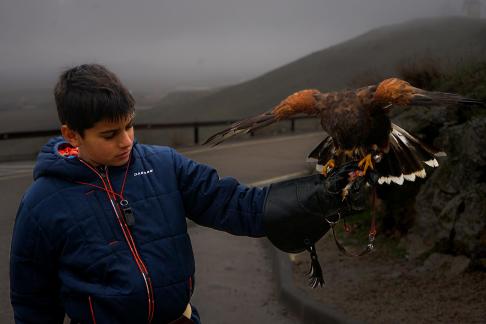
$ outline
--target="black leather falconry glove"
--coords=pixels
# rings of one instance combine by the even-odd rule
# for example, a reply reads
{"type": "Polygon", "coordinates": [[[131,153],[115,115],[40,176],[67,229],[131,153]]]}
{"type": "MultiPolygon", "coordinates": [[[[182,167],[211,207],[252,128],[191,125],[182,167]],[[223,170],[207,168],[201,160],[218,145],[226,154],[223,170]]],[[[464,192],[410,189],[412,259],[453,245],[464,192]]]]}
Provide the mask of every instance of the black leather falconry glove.
{"type": "Polygon", "coordinates": [[[315,243],[331,228],[327,220],[335,221],[341,216],[348,215],[364,209],[366,198],[363,189],[366,178],[358,178],[349,189],[349,193],[343,202],[342,190],[348,183],[349,173],[357,169],[357,162],[351,162],[338,169],[335,169],[325,177],[321,173],[296,179],[280,182],[270,185],[264,206],[263,223],[268,239],[279,249],[289,253],[297,253],[307,250],[311,253],[310,285],[314,287],[323,285],[322,271],[318,261],[315,249],[315,243]]]}

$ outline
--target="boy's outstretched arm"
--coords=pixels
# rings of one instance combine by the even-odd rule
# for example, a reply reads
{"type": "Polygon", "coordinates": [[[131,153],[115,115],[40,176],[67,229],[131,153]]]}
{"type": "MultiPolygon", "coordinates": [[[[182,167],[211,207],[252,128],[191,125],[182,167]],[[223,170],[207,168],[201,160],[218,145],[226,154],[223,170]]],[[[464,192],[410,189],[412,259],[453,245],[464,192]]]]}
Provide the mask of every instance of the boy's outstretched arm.
{"type": "Polygon", "coordinates": [[[174,166],[187,217],[199,224],[228,232],[232,234],[260,237],[265,235],[262,222],[262,214],[267,188],[250,188],[241,184],[235,179],[230,177],[220,178],[214,168],[191,160],[173,150],[174,166]]]}
{"type": "Polygon", "coordinates": [[[51,245],[45,234],[37,223],[35,217],[27,207],[21,204],[17,215],[13,233],[10,258],[10,287],[11,299],[16,323],[46,323],[53,324],[63,323],[65,313],[60,300],[57,276],[57,259],[54,255],[51,245]]]}
{"type": "MultiPolygon", "coordinates": [[[[301,240],[303,233],[315,233],[320,239],[330,227],[323,217],[334,215],[339,211],[343,213],[348,213],[353,209],[359,209],[357,200],[353,208],[348,202],[343,203],[341,196],[341,191],[348,182],[348,172],[357,166],[350,164],[325,178],[321,175],[310,176],[274,184],[269,187],[261,188],[250,188],[240,184],[233,178],[220,178],[213,168],[193,161],[174,151],[175,166],[181,192],[188,217],[199,224],[215,228],[239,235],[258,236],[268,236],[272,243],[281,249],[286,241],[294,245],[293,240],[301,240]],[[285,228],[295,230],[281,231],[285,228]]],[[[355,199],[357,195],[352,193],[346,200],[355,199]]]]}

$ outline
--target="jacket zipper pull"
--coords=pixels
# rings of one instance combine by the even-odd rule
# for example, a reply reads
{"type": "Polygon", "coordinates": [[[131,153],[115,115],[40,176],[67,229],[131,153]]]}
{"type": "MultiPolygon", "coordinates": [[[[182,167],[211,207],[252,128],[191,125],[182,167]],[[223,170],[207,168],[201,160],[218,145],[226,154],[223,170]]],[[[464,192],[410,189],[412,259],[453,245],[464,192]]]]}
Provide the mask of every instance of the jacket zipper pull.
{"type": "Polygon", "coordinates": [[[127,200],[125,199],[124,199],[120,201],[121,210],[122,210],[125,221],[129,227],[133,226],[135,223],[135,218],[133,212],[133,211],[129,205],[127,200]]]}

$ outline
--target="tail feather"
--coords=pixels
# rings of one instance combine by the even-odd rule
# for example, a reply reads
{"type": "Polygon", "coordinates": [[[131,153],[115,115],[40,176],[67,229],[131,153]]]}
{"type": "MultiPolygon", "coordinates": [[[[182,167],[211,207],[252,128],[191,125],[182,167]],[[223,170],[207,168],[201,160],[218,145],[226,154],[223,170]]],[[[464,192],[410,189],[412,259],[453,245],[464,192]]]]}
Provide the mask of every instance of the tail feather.
{"type": "Polygon", "coordinates": [[[400,166],[404,163],[400,161],[400,156],[394,148],[398,145],[392,143],[390,145],[390,149],[388,153],[384,156],[380,162],[376,164],[376,168],[379,174],[383,176],[392,177],[400,177],[403,173],[402,167],[400,166]]]}
{"type": "Polygon", "coordinates": [[[247,133],[269,125],[277,121],[276,117],[270,112],[268,112],[263,114],[253,117],[245,119],[241,121],[234,123],[228,128],[216,133],[210,137],[205,141],[203,145],[210,144],[214,146],[219,144],[229,138],[235,135],[242,133],[247,133]]]}
{"type": "Polygon", "coordinates": [[[426,177],[426,172],[424,168],[424,163],[431,167],[438,167],[438,162],[435,157],[445,155],[445,153],[435,148],[424,143],[403,129],[392,123],[392,131],[390,135],[390,151],[384,155],[381,161],[375,165],[380,176],[378,182],[381,184],[394,182],[398,184],[402,184],[403,180],[414,181],[417,177],[422,178],[426,177]],[[398,176],[397,165],[400,171],[398,176]]]}
{"type": "MultiPolygon", "coordinates": [[[[393,182],[400,185],[406,181],[414,181],[417,177],[422,178],[426,176],[426,172],[424,168],[424,163],[432,167],[437,167],[438,163],[434,156],[445,155],[444,153],[432,147],[425,144],[398,126],[392,123],[392,132],[389,139],[390,147],[388,153],[383,153],[381,160],[374,163],[375,169],[379,176],[379,184],[385,183],[389,184],[393,182]]],[[[335,146],[332,137],[328,136],[319,143],[311,152],[308,156],[308,160],[317,160],[316,170],[321,172],[324,165],[332,158],[338,166],[357,158],[362,158],[367,154],[367,150],[362,150],[361,156],[356,156],[350,157],[343,151],[337,150],[335,146]]]]}
{"type": "Polygon", "coordinates": [[[334,150],[334,143],[331,136],[327,136],[324,140],[319,143],[308,155],[307,159],[309,160],[307,161],[314,161],[312,160],[319,161],[327,161],[333,158],[334,150]]]}
{"type": "MultiPolygon", "coordinates": [[[[414,181],[418,178],[425,178],[426,175],[425,164],[431,167],[438,167],[438,162],[436,157],[447,155],[436,148],[424,143],[397,125],[392,124],[392,131],[389,136],[389,150],[385,153],[381,153],[381,159],[374,162],[374,168],[378,175],[378,184],[389,184],[394,183],[401,185],[406,181],[414,181]]],[[[335,147],[332,137],[328,136],[308,154],[308,160],[317,160],[316,170],[322,172],[323,167],[330,159],[334,160],[336,165],[339,166],[351,160],[356,160],[371,152],[363,147],[357,150],[359,156],[353,156],[351,157],[335,147]]]]}
{"type": "Polygon", "coordinates": [[[419,158],[423,162],[432,167],[438,166],[438,163],[435,157],[446,156],[445,152],[439,150],[433,147],[426,144],[419,140],[402,128],[397,125],[393,124],[393,128],[394,132],[400,139],[403,143],[410,147],[419,158]]]}
{"type": "Polygon", "coordinates": [[[325,165],[332,159],[337,166],[343,165],[349,161],[354,160],[354,158],[351,158],[335,147],[333,138],[330,136],[326,136],[326,138],[317,145],[309,154],[306,161],[312,162],[316,162],[316,170],[322,173],[324,165],[325,165]]]}
{"type": "Polygon", "coordinates": [[[391,144],[393,150],[397,156],[400,163],[401,171],[405,174],[410,174],[419,170],[423,169],[423,167],[420,159],[414,152],[410,146],[405,142],[396,134],[398,132],[391,132],[391,144]]]}

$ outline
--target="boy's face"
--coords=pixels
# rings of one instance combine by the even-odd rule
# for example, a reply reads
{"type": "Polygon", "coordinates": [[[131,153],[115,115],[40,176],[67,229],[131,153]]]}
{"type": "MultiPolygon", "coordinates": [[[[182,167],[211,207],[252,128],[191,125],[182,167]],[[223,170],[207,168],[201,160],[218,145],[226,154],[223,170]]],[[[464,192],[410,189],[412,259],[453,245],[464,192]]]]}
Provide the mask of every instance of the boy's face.
{"type": "Polygon", "coordinates": [[[104,165],[111,166],[121,166],[128,162],[134,139],[133,116],[131,116],[119,122],[103,120],[98,122],[91,128],[85,130],[82,138],[78,132],[73,132],[72,137],[68,134],[70,130],[62,132],[64,136],[72,145],[79,148],[79,157],[94,166],[104,165]]]}

